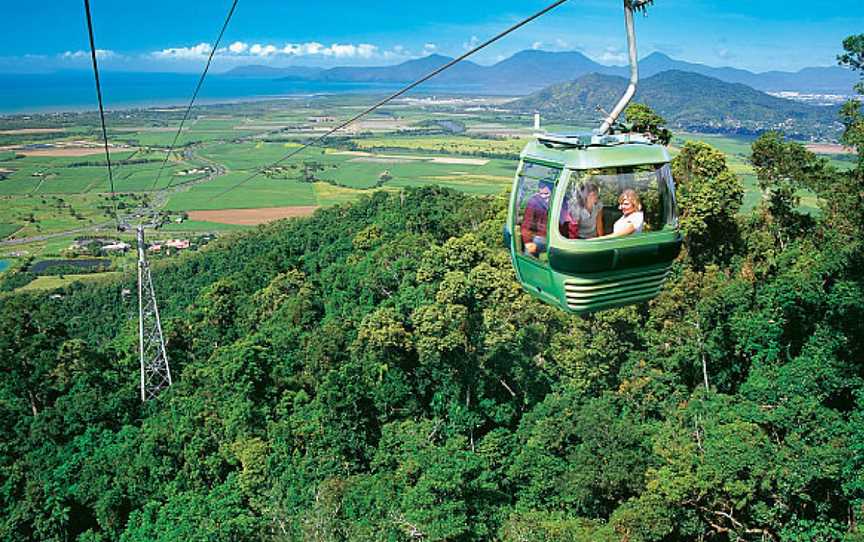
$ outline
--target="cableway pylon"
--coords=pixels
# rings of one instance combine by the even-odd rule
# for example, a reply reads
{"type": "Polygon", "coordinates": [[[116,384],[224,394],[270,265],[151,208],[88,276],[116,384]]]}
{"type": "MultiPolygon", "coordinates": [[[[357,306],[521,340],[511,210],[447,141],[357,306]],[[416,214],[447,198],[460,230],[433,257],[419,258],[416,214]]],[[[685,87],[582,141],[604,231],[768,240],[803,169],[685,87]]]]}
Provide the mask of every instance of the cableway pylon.
{"type": "MultiPolygon", "coordinates": [[[[157,396],[161,390],[171,385],[172,381],[153,281],[146,253],[143,222],[137,225],[139,321],[140,395],[144,402],[157,396]]],[[[120,218],[116,198],[102,96],[92,18],[89,0],[84,0],[93,69],[96,87],[104,146],[115,219],[118,231],[126,231],[126,220],[120,218]]]]}
{"type": "Polygon", "coordinates": [[[143,224],[139,224],[137,228],[138,266],[139,331],[139,351],[141,375],[140,380],[141,399],[145,402],[156,397],[160,391],[172,384],[172,380],[157,301],[150,268],[147,258],[143,224]]]}

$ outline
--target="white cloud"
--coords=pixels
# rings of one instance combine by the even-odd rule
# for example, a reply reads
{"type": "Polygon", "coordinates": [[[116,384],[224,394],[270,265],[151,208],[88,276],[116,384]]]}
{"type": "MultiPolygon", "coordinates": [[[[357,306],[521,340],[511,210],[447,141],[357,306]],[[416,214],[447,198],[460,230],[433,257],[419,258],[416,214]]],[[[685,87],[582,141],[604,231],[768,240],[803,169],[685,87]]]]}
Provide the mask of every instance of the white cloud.
{"type": "MultiPolygon", "coordinates": [[[[347,65],[407,59],[419,56],[419,52],[400,44],[386,49],[370,43],[352,43],[338,42],[326,44],[317,41],[299,42],[258,42],[238,40],[219,47],[216,52],[217,69],[226,69],[231,66],[251,63],[281,66],[307,61],[312,65],[325,65],[343,62],[347,65]]],[[[148,71],[167,68],[186,70],[196,69],[212,52],[212,46],[205,42],[194,44],[173,46],[132,55],[126,55],[108,50],[97,50],[98,59],[108,59],[112,66],[132,67],[148,71]]],[[[90,52],[86,50],[72,50],[56,54],[45,60],[65,66],[75,65],[82,66],[90,60],[90,52]]],[[[424,49],[424,55],[436,47],[428,43],[424,49]]]]}
{"type": "Polygon", "coordinates": [[[436,44],[432,43],[425,43],[423,47],[423,54],[426,55],[434,53],[438,48],[436,44]]]}
{"type": "Polygon", "coordinates": [[[332,55],[338,57],[352,57],[356,55],[356,48],[354,45],[346,44],[340,44],[336,43],[338,44],[333,44],[330,48],[324,51],[324,55],[332,55]]]}
{"type": "Polygon", "coordinates": [[[465,43],[463,43],[463,48],[466,50],[470,50],[476,47],[480,44],[480,39],[476,36],[472,35],[469,41],[465,43]]]}
{"type": "MultiPolygon", "coordinates": [[[[355,44],[334,43],[328,47],[318,42],[294,43],[287,43],[280,45],[269,43],[249,43],[237,41],[227,47],[218,49],[219,55],[224,57],[265,58],[284,56],[300,57],[305,56],[316,56],[338,58],[356,58],[367,59],[375,57],[379,50],[377,46],[365,43],[355,44]]],[[[173,47],[151,53],[152,57],[163,59],[194,59],[205,58],[211,51],[210,44],[202,43],[191,47],[173,47]]]]}
{"type": "Polygon", "coordinates": [[[280,49],[280,54],[290,56],[302,56],[323,54],[321,52],[325,49],[324,45],[317,42],[309,42],[302,44],[286,44],[280,49]]]}
{"type": "Polygon", "coordinates": [[[373,57],[377,50],[376,46],[369,44],[360,44],[357,48],[357,53],[359,57],[364,58],[369,58],[373,57]]]}
{"type": "Polygon", "coordinates": [[[315,42],[311,42],[299,46],[300,48],[300,55],[316,55],[321,54],[325,49],[322,43],[315,42]]]}
{"type": "Polygon", "coordinates": [[[253,44],[249,49],[249,53],[255,56],[263,57],[267,57],[272,56],[280,52],[282,50],[271,44],[264,45],[260,44],[253,44]]]}
{"type": "Polygon", "coordinates": [[[617,47],[608,46],[600,56],[599,59],[600,62],[609,63],[622,63],[626,61],[627,57],[623,50],[617,47]]]}
{"type": "Polygon", "coordinates": [[[201,43],[191,47],[184,47],[168,48],[152,53],[152,56],[162,59],[189,59],[206,58],[211,51],[211,46],[206,43],[201,43]]]}
{"type": "Polygon", "coordinates": [[[563,39],[559,38],[558,37],[555,41],[555,46],[556,50],[563,51],[565,51],[571,48],[571,44],[567,41],[563,39]]]}
{"type": "Polygon", "coordinates": [[[242,54],[249,50],[249,44],[242,42],[238,41],[231,44],[228,48],[228,52],[235,54],[242,54]]]}
{"type": "Polygon", "coordinates": [[[331,47],[332,54],[337,57],[354,57],[359,55],[359,48],[353,45],[349,44],[333,44],[331,47]]]}
{"type": "Polygon", "coordinates": [[[328,48],[321,49],[315,54],[321,54],[325,56],[332,56],[338,58],[370,58],[374,56],[378,48],[370,44],[358,44],[360,45],[334,43],[328,48]]]}
{"type": "Polygon", "coordinates": [[[534,50],[538,50],[542,48],[543,44],[541,41],[536,41],[532,43],[531,49],[534,50]]]}
{"type": "MultiPolygon", "coordinates": [[[[66,51],[60,55],[61,58],[67,60],[74,60],[86,58],[90,58],[91,54],[90,51],[79,50],[74,52],[70,51],[66,51]]],[[[96,52],[97,59],[105,59],[117,56],[116,52],[109,50],[97,49],[96,52]]]]}

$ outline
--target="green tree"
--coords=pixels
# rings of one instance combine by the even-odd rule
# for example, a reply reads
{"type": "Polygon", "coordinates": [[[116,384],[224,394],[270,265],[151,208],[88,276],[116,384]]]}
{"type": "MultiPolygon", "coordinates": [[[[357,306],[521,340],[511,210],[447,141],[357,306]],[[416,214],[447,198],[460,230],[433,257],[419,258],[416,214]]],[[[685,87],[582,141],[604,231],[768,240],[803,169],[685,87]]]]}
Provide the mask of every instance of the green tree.
{"type": "Polygon", "coordinates": [[[779,132],[772,131],[762,135],[752,144],[750,160],[756,170],[758,183],[763,195],[763,206],[759,208],[766,213],[765,221],[767,227],[774,233],[778,246],[785,247],[789,240],[799,235],[803,229],[812,224],[812,220],[798,211],[801,190],[808,189],[824,192],[825,180],[829,174],[826,160],[819,158],[799,143],[785,140],[779,132]]]}
{"type": "Polygon", "coordinates": [[[635,103],[628,106],[625,112],[627,120],[630,124],[633,131],[647,134],[653,139],[663,145],[668,145],[672,138],[672,132],[666,128],[666,120],[655,112],[646,104],[635,103]]]}
{"type": "MultiPolygon", "coordinates": [[[[353,203],[322,210],[306,220],[277,223],[215,242],[209,248],[154,268],[167,329],[175,382],[158,400],[142,404],[137,398],[137,333],[133,301],[121,293],[133,280],[73,286],[49,303],[43,295],[5,294],[0,303],[0,540],[249,540],[388,541],[403,540],[506,541],[859,540],[864,495],[864,284],[860,213],[841,224],[829,207],[783,246],[758,235],[765,223],[736,217],[735,197],[718,209],[717,178],[734,188],[737,181],[710,147],[694,144],[677,161],[692,254],[675,264],[665,290],[653,303],[574,318],[526,296],[515,279],[508,253],[498,245],[507,201],[433,189],[374,194],[353,203]],[[742,236],[713,236],[713,227],[739,226],[742,236]],[[731,242],[728,256],[712,254],[731,242]]],[[[773,139],[765,156],[765,182],[782,184],[796,167],[782,139],[773,139]]],[[[821,197],[856,186],[830,170],[817,192],[821,197]]]]}
{"type": "MultiPolygon", "coordinates": [[[[838,62],[842,65],[859,72],[864,76],[864,34],[858,34],[846,38],[843,43],[844,53],[838,55],[838,62]]],[[[864,94],[864,80],[856,85],[855,89],[860,94],[864,94]]]]}
{"type": "Polygon", "coordinates": [[[735,252],[740,240],[736,217],[743,201],[744,190],[741,181],[727,166],[725,157],[721,152],[702,142],[687,142],[672,163],[673,171],[677,184],[677,199],[681,210],[680,223],[689,257],[698,268],[712,262],[727,262],[735,252]]]}
{"type": "MultiPolygon", "coordinates": [[[[845,144],[857,149],[859,158],[858,167],[860,177],[864,177],[864,116],[860,99],[852,99],[845,103],[841,110],[840,117],[845,129],[842,139],[845,144]]],[[[847,37],[843,43],[844,53],[838,56],[838,61],[841,65],[856,71],[861,75],[862,79],[855,87],[855,91],[860,95],[864,95],[864,33],[847,37]]]]}

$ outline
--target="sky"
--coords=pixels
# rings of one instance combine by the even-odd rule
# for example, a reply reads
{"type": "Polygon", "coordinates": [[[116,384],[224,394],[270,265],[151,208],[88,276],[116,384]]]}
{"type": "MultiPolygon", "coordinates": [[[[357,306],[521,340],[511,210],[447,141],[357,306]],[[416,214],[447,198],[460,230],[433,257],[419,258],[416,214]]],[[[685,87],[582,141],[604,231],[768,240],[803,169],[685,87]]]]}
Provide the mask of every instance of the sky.
{"type": "MultiPolygon", "coordinates": [[[[552,0],[442,0],[418,2],[411,0],[332,0],[328,2],[298,2],[287,0],[240,0],[211,69],[214,74],[240,65],[311,66],[388,65],[433,53],[455,56],[548,4],[552,0]]],[[[844,37],[864,32],[864,11],[859,0],[806,1],[800,0],[657,0],[646,18],[636,18],[640,56],[660,51],[676,59],[716,66],[730,66],[758,72],[772,70],[795,71],[804,67],[834,65],[844,37]]],[[[91,0],[100,65],[104,70],[135,71],[200,72],[231,5],[231,0],[149,0],[142,2],[91,0]]],[[[0,36],[0,73],[26,73],[89,68],[89,49],[83,0],[59,0],[52,2],[5,2],[3,32],[0,36]]],[[[578,51],[603,64],[625,64],[625,38],[621,0],[571,0],[471,59],[481,64],[492,64],[521,50],[578,51]]]]}

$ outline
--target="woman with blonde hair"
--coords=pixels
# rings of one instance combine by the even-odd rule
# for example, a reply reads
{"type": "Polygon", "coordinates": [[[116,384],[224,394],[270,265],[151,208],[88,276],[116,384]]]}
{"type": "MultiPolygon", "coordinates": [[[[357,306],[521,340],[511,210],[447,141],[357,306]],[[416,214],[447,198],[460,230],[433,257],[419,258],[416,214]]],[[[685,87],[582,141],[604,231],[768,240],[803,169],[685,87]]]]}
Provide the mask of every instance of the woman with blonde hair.
{"type": "Polygon", "coordinates": [[[613,233],[604,237],[619,237],[642,232],[644,223],[644,214],[642,210],[642,203],[636,191],[632,189],[625,189],[618,198],[619,208],[623,214],[615,223],[613,227],[613,233]]]}

